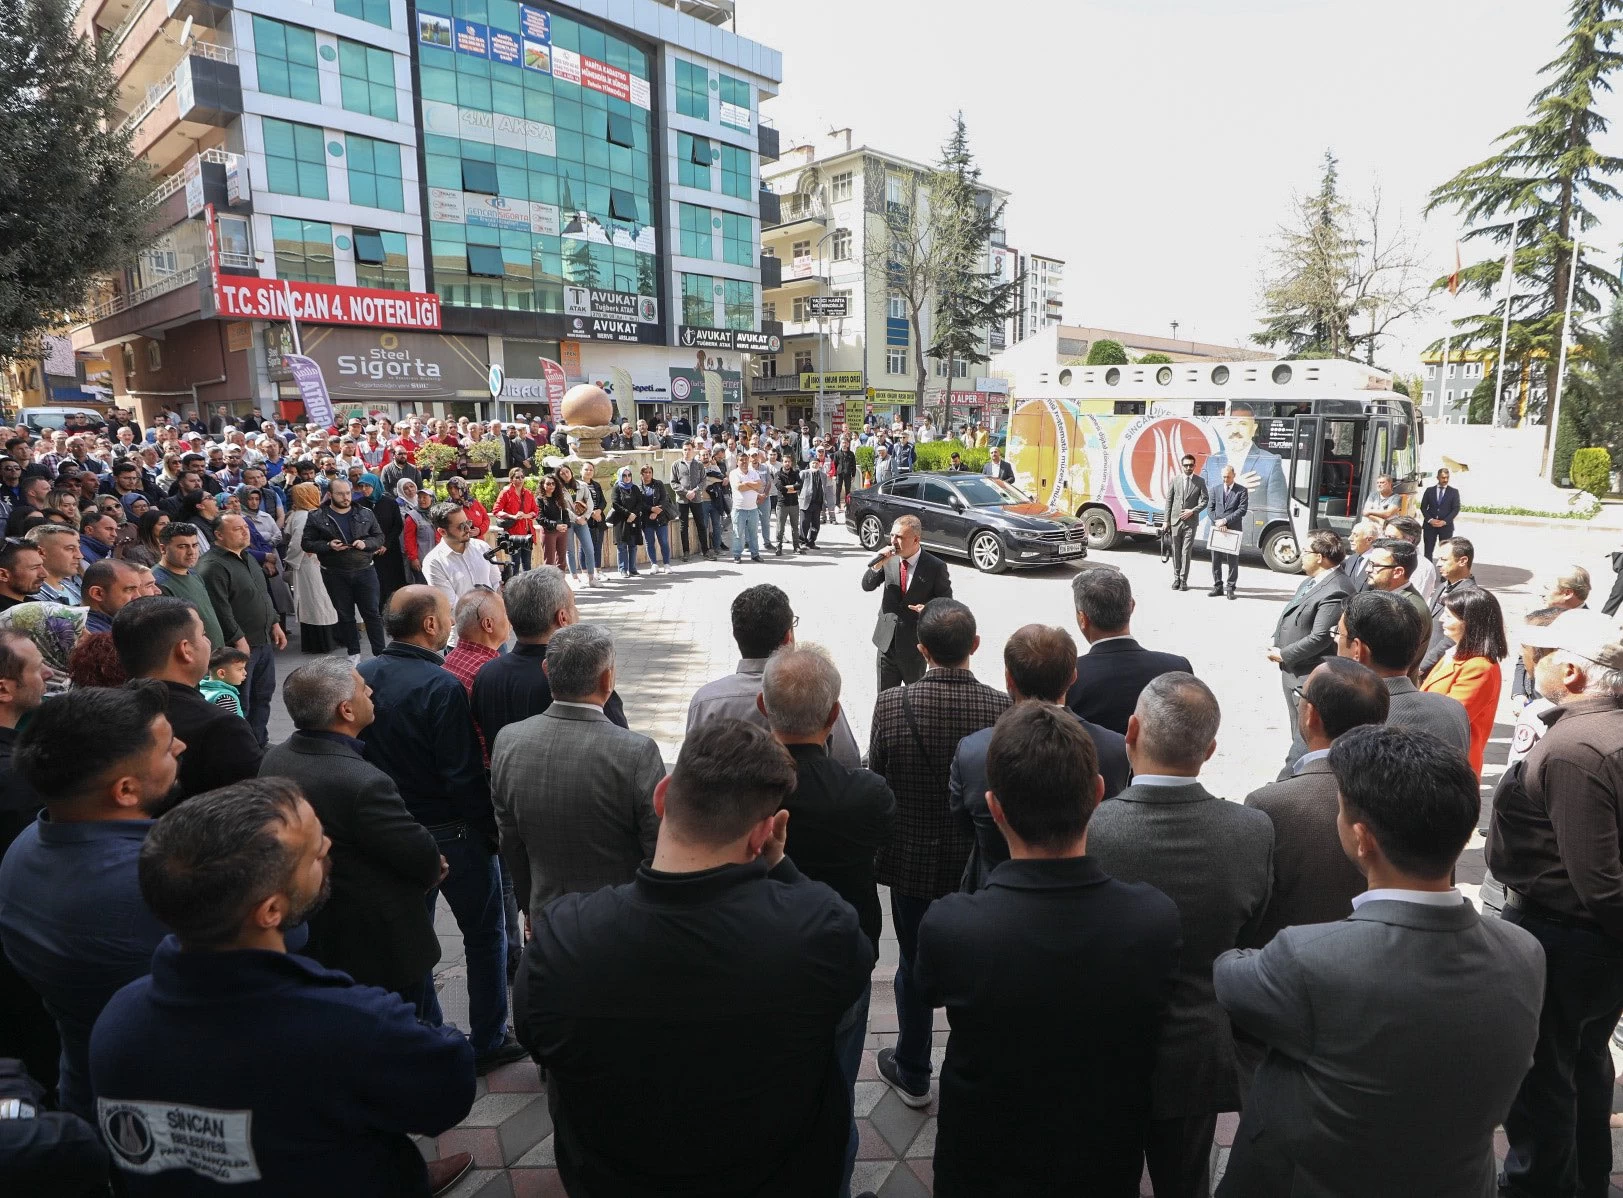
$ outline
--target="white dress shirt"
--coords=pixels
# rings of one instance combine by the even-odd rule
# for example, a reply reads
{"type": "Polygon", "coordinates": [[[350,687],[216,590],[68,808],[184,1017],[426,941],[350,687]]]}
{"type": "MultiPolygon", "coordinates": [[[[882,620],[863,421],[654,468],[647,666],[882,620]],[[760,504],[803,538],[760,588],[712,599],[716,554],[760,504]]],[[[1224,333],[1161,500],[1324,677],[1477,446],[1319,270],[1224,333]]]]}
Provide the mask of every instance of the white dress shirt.
{"type": "Polygon", "coordinates": [[[1366,903],[1376,901],[1397,901],[1442,907],[1454,907],[1465,901],[1460,891],[1456,887],[1443,891],[1419,891],[1391,888],[1369,890],[1352,898],[1351,905],[1355,910],[1366,903]]]}

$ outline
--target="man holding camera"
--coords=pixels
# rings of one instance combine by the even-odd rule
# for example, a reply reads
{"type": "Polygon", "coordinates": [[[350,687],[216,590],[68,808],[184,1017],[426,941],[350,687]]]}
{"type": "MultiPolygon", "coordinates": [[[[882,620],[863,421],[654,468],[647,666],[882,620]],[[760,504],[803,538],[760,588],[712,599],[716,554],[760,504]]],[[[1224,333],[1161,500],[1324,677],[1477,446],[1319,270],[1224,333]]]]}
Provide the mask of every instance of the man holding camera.
{"type": "Polygon", "coordinates": [[[309,513],[300,543],[304,552],[316,554],[321,564],[321,577],[337,615],[338,634],[352,663],[359,661],[359,637],[354,614],[359,609],[374,658],[383,653],[386,644],[380,609],[380,584],[373,558],[384,545],[384,536],[372,509],[353,504],[352,486],[347,479],[336,479],[329,486],[326,503],[309,513]]]}

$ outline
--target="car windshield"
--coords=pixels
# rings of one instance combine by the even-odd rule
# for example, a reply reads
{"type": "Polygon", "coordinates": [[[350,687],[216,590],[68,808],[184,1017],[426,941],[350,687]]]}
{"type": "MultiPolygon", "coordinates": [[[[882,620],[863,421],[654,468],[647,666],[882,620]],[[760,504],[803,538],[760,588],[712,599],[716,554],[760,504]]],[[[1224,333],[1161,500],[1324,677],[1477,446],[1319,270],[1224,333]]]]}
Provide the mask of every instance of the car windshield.
{"type": "Polygon", "coordinates": [[[953,478],[954,483],[969,506],[998,506],[1008,504],[1022,504],[1031,502],[1030,498],[1014,487],[998,479],[986,476],[971,476],[967,478],[953,478]]]}

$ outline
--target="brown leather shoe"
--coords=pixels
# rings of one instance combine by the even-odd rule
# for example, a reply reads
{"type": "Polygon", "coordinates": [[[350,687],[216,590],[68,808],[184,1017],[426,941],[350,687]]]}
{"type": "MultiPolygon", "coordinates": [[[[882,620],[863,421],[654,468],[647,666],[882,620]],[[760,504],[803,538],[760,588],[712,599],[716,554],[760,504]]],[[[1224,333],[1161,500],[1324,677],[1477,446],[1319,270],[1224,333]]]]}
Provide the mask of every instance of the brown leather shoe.
{"type": "Polygon", "coordinates": [[[427,1162],[426,1166],[430,1191],[433,1198],[438,1198],[453,1188],[472,1167],[473,1159],[471,1153],[461,1152],[438,1160],[427,1162]]]}

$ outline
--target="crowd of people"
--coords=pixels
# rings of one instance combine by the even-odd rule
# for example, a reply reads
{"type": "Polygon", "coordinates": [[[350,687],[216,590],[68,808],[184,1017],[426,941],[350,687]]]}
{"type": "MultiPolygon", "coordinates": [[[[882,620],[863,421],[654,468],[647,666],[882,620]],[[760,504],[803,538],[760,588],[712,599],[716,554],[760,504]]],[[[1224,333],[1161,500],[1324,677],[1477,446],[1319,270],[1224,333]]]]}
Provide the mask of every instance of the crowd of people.
{"type": "MultiPolygon", "coordinates": [[[[1611,1035],[1622,1011],[1623,631],[1588,605],[1589,575],[1565,570],[1523,628],[1510,635],[1463,536],[1438,538],[1432,563],[1409,517],[1308,538],[1301,589],[1282,608],[1274,649],[1294,738],[1283,771],[1262,770],[1250,795],[1214,796],[1200,780],[1225,723],[1220,697],[1183,656],[1139,643],[1129,578],[1097,564],[1073,578],[1075,631],[1029,623],[1001,646],[1002,687],[979,680],[980,626],[907,516],[860,574],[861,590],[879,592],[873,640],[880,691],[859,744],[830,655],[798,640],[791,598],[770,583],[740,589],[729,611],[739,665],[695,692],[673,770],[619,696],[615,636],[582,618],[570,567],[592,541],[567,530],[529,568],[501,571],[478,549],[483,523],[563,511],[586,480],[566,477],[487,511],[463,488],[423,508],[409,459],[390,483],[371,472],[246,489],[225,512],[199,476],[144,539],[52,521],[19,491],[24,525],[0,558],[0,1190],[57,1194],[444,1194],[473,1164],[466,1152],[427,1162],[410,1137],[438,1135],[468,1116],[478,1076],[532,1058],[543,1072],[562,1184],[571,1194],[849,1197],[859,1145],[856,1090],[888,894],[898,1032],[876,1069],[903,1104],[938,1110],[933,1179],[937,1195],[1135,1193],[1146,1168],[1158,1198],[1206,1197],[1218,1115],[1241,1118],[1218,1195],[1603,1194],[1611,1176],[1611,1035]],[[1501,918],[1479,911],[1455,886],[1456,861],[1480,823],[1483,757],[1511,647],[1519,723],[1486,823],[1501,918]],[[464,942],[467,1026],[447,1026],[435,986],[441,897],[464,942]],[[341,636],[280,681],[292,736],[268,742],[284,623],[341,636]],[[937,1009],[950,1029],[943,1063],[932,1054],[937,1009]],[[334,621],[299,594],[319,578],[334,621]],[[384,582],[383,558],[398,544],[402,572],[384,582]],[[299,545],[285,557],[260,516],[299,545]]],[[[765,494],[730,514],[746,548],[765,494]]]]}

